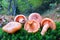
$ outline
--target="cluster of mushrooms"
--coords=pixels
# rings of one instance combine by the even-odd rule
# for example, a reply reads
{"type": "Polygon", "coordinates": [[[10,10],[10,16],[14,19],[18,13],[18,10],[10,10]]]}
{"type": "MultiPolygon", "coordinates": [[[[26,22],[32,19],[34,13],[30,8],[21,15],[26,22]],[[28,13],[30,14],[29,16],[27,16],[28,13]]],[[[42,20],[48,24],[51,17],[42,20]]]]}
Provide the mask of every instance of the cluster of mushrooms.
{"type": "Polygon", "coordinates": [[[24,24],[24,29],[29,33],[35,33],[41,28],[39,27],[43,27],[41,32],[41,36],[42,34],[43,36],[48,29],[48,28],[52,28],[50,29],[55,30],[56,28],[55,22],[51,19],[49,18],[42,18],[42,16],[38,13],[31,13],[28,18],[26,16],[22,15],[18,15],[15,17],[13,22],[10,22],[4,26],[3,26],[2,30],[8,33],[12,33],[11,34],[16,32],[22,28],[22,24],[24,24]]]}

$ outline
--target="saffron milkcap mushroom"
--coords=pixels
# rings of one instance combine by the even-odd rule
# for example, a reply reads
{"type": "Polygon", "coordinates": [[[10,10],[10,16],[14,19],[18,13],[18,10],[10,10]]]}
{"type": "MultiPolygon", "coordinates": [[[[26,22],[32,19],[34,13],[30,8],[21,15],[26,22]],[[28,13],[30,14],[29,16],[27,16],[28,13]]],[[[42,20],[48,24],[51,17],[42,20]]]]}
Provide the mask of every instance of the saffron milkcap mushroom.
{"type": "Polygon", "coordinates": [[[14,19],[14,21],[22,23],[24,23],[28,20],[27,19],[24,15],[17,15],[14,19]]]}
{"type": "Polygon", "coordinates": [[[28,18],[28,20],[32,20],[33,19],[40,23],[42,19],[42,16],[38,13],[31,13],[28,18]]]}
{"type": "Polygon", "coordinates": [[[28,33],[34,33],[38,31],[40,27],[40,24],[35,20],[29,20],[25,23],[24,28],[28,33]]]}
{"type": "Polygon", "coordinates": [[[52,28],[50,29],[55,30],[56,28],[55,22],[51,19],[49,18],[45,18],[41,21],[41,25],[43,26],[42,32],[41,30],[41,35],[44,35],[45,33],[48,29],[48,28],[52,28]]]}
{"type": "Polygon", "coordinates": [[[16,22],[9,22],[9,23],[4,26],[3,26],[2,30],[8,33],[12,33],[11,34],[16,32],[17,31],[21,29],[22,25],[20,23],[16,22]]]}

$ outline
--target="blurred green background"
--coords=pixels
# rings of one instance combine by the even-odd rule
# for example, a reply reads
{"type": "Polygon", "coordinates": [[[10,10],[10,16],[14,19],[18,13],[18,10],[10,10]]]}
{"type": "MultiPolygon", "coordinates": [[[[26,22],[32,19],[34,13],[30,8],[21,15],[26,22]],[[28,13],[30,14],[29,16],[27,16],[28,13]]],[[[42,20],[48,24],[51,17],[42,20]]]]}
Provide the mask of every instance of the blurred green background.
{"type": "Polygon", "coordinates": [[[46,10],[55,8],[60,2],[60,0],[0,0],[0,14],[13,15],[21,14],[28,15],[33,12],[37,12],[41,14],[43,14],[46,10]]]}

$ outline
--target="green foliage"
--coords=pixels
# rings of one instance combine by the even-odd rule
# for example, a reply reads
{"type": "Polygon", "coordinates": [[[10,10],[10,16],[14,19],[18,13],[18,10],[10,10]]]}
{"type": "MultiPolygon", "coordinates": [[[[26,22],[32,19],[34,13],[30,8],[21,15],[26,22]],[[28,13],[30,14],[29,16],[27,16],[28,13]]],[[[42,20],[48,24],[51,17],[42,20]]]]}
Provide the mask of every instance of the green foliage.
{"type": "MultiPolygon", "coordinates": [[[[42,2],[42,0],[20,0],[16,1],[17,6],[16,4],[16,6],[17,8],[15,9],[19,9],[16,11],[19,11],[16,13],[20,13],[19,12],[22,13],[26,13],[26,12],[31,10],[32,11],[40,6],[41,6],[42,2]]],[[[2,0],[1,3],[1,4],[3,8],[3,9],[0,14],[4,14],[7,13],[8,11],[9,3],[10,5],[9,0],[2,0]],[[5,9],[7,10],[4,10],[5,9]],[[7,12],[6,12],[6,11],[7,11],[7,12]]],[[[15,0],[12,0],[12,4],[13,2],[15,0]]],[[[11,10],[10,10],[11,12],[13,11],[11,10]]],[[[11,9],[11,8],[10,7],[10,9],[11,9]]]]}
{"type": "Polygon", "coordinates": [[[8,8],[9,3],[8,0],[2,0],[2,4],[3,8],[8,8]]]}
{"type": "Polygon", "coordinates": [[[36,33],[28,33],[28,32],[23,29],[25,28],[23,28],[15,33],[16,34],[9,34],[5,32],[0,28],[0,40],[60,40],[59,37],[60,39],[60,22],[56,22],[56,30],[53,30],[49,29],[43,37],[40,33],[41,31],[41,27],[40,30],[36,33]]]}
{"type": "Polygon", "coordinates": [[[20,0],[17,1],[18,7],[18,8],[22,13],[25,12],[26,9],[29,9],[29,7],[24,1],[20,0]]]}
{"type": "MultiPolygon", "coordinates": [[[[53,3],[57,2],[55,3],[60,3],[60,0],[17,0],[19,1],[15,0],[11,0],[13,1],[10,3],[12,3],[11,6],[14,4],[13,2],[16,1],[15,4],[16,4],[16,13],[19,14],[17,13],[22,13],[26,14],[27,12],[27,14],[33,12],[39,12],[39,14],[42,10],[42,12],[46,11],[47,8],[48,10],[51,5],[53,9],[56,5],[53,3]],[[49,7],[49,5],[50,5],[50,6],[49,7]]],[[[2,5],[3,10],[0,10],[1,11],[0,14],[7,14],[9,5],[9,3],[10,5],[9,0],[0,0],[0,5],[2,5]]],[[[12,6],[10,9],[11,14],[13,10],[12,11],[12,6]]]]}
{"type": "Polygon", "coordinates": [[[18,9],[23,13],[24,13],[28,10],[30,10],[33,9],[31,10],[38,8],[40,5],[41,7],[42,1],[43,0],[19,0],[17,1],[18,9]]]}
{"type": "Polygon", "coordinates": [[[32,7],[36,8],[40,6],[41,6],[42,2],[42,0],[28,0],[29,2],[32,6],[32,7]]]}
{"type": "Polygon", "coordinates": [[[8,11],[7,11],[9,3],[8,0],[1,0],[0,3],[1,8],[0,6],[1,9],[0,12],[1,10],[0,14],[7,14],[8,11]]]}
{"type": "Polygon", "coordinates": [[[57,4],[59,4],[60,2],[60,0],[56,0],[57,4]]]}
{"type": "Polygon", "coordinates": [[[5,14],[7,14],[7,9],[3,9],[2,11],[1,9],[0,15],[3,14],[7,15],[5,14]]]}

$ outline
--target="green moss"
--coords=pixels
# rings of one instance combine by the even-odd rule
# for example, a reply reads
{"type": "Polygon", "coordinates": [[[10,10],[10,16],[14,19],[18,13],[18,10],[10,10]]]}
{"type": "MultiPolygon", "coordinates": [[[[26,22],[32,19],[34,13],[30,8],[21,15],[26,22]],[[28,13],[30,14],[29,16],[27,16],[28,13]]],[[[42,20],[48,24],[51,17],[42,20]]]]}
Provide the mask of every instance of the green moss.
{"type": "Polygon", "coordinates": [[[28,33],[28,32],[23,29],[25,28],[23,28],[15,33],[13,34],[9,34],[5,32],[0,28],[0,40],[60,40],[59,37],[60,39],[60,22],[56,22],[56,30],[53,30],[49,29],[43,37],[40,33],[42,28],[40,28],[40,30],[36,33],[28,33]]]}

